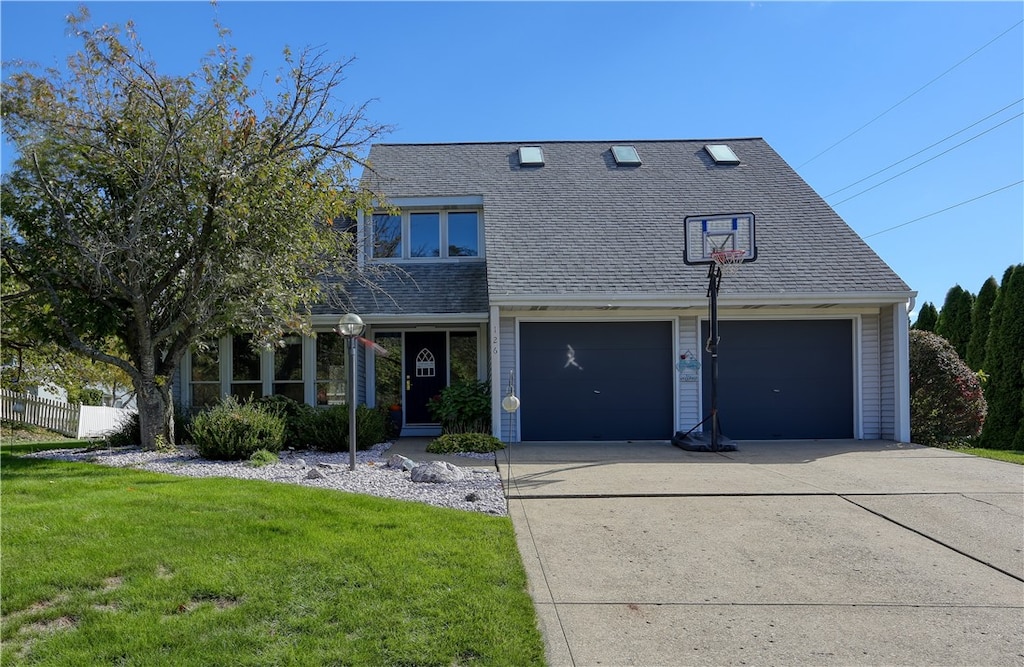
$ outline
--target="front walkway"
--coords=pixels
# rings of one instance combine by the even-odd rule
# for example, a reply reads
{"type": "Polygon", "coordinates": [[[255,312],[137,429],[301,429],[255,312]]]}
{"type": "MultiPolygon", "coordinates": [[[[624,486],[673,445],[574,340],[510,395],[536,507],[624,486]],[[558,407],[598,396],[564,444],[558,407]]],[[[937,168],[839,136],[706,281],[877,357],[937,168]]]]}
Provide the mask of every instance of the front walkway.
{"type": "Polygon", "coordinates": [[[738,453],[689,453],[665,443],[519,443],[497,457],[502,479],[510,479],[510,510],[551,665],[830,664],[1023,664],[1024,655],[1024,468],[943,450],[886,442],[835,441],[831,442],[741,442],[738,453]]]}

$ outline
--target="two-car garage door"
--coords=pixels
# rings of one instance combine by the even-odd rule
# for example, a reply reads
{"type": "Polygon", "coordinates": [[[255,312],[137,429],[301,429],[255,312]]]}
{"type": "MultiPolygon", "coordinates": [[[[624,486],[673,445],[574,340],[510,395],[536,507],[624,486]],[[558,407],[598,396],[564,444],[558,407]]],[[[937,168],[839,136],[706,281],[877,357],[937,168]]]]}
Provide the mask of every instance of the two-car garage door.
{"type": "MultiPolygon", "coordinates": [[[[519,327],[522,410],[519,415],[523,441],[610,440],[667,440],[675,430],[673,328],[669,321],[618,322],[521,322],[519,327]]],[[[848,438],[853,436],[853,349],[851,320],[720,321],[719,392],[718,401],[723,433],[734,439],[848,438]]],[[[703,354],[702,398],[705,414],[710,406],[710,357],[703,354]]],[[[707,322],[702,326],[702,342],[707,336],[707,322]]]]}

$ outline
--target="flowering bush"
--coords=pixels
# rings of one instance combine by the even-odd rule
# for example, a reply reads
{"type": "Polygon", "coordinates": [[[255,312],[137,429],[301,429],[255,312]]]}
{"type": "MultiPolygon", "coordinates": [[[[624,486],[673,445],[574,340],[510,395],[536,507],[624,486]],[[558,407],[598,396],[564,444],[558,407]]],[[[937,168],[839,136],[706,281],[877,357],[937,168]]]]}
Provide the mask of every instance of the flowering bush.
{"type": "Polygon", "coordinates": [[[985,420],[987,406],[979,378],[958,355],[950,343],[940,336],[927,331],[914,329],[910,331],[909,341],[911,430],[913,440],[920,444],[946,446],[957,444],[980,433],[985,420]]]}

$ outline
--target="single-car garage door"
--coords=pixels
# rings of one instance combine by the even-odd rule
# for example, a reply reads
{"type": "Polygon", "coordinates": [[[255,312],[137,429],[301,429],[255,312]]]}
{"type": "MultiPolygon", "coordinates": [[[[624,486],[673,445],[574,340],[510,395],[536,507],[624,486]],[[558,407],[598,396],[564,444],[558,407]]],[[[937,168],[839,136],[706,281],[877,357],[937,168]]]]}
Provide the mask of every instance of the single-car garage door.
{"type": "Polygon", "coordinates": [[[522,322],[520,326],[520,384],[522,403],[520,415],[523,440],[663,440],[671,437],[674,423],[673,402],[672,326],[670,322],[522,322]]]}
{"type": "MultiPolygon", "coordinates": [[[[852,321],[847,320],[747,321],[720,321],[718,402],[721,432],[731,439],[824,439],[853,437],[853,400],[854,386],[853,371],[852,321]]],[[[710,409],[710,355],[705,351],[703,357],[703,403],[706,414],[710,409]]],[[[708,322],[702,324],[702,341],[708,337],[708,322]]]]}

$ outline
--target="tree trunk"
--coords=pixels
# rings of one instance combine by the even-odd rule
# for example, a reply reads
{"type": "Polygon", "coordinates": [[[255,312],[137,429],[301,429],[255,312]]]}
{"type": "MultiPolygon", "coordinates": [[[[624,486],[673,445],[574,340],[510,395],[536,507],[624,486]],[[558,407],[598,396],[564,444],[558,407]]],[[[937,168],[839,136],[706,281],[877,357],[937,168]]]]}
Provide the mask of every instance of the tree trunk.
{"type": "Polygon", "coordinates": [[[170,390],[170,380],[164,377],[149,378],[136,383],[136,392],[140,424],[141,445],[143,449],[154,449],[175,444],[174,432],[173,401],[170,390]]]}

